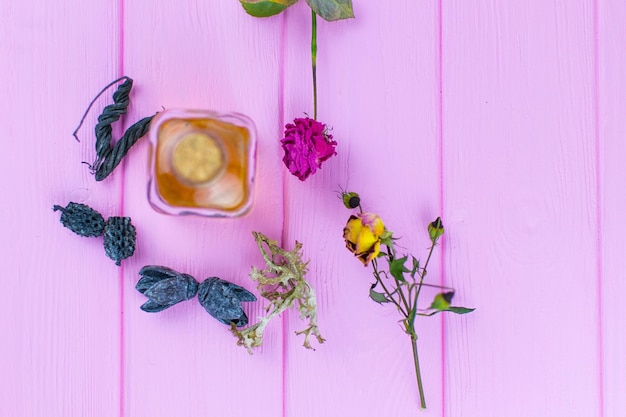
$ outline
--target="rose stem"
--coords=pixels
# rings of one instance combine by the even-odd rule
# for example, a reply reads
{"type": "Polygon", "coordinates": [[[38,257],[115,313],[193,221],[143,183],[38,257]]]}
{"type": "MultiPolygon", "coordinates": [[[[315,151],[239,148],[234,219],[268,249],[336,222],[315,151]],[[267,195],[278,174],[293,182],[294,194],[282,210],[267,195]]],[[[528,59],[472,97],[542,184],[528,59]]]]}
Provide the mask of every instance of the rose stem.
{"type": "Polygon", "coordinates": [[[420,404],[422,409],[426,409],[426,405],[421,376],[417,347],[416,342],[417,337],[416,336],[414,330],[412,335],[411,333],[411,338],[414,361],[417,381],[420,398],[420,404]]]}
{"type": "Polygon", "coordinates": [[[312,71],[313,88],[314,110],[314,119],[317,120],[317,93],[316,70],[316,65],[317,45],[316,36],[317,32],[316,15],[315,11],[312,10],[312,24],[311,47],[312,71]]]}
{"type": "MultiPolygon", "coordinates": [[[[426,407],[422,383],[416,342],[417,338],[414,327],[414,319],[415,315],[413,315],[413,319],[409,321],[408,326],[410,326],[410,334],[412,345],[414,360],[417,381],[420,399],[421,408],[425,409],[426,407]]],[[[435,246],[438,239],[434,239],[431,246],[425,263],[421,274],[420,275],[420,279],[415,297],[413,301],[413,306],[411,310],[414,314],[417,310],[417,302],[421,289],[424,284],[424,279],[427,273],[426,271],[435,246]]]]}

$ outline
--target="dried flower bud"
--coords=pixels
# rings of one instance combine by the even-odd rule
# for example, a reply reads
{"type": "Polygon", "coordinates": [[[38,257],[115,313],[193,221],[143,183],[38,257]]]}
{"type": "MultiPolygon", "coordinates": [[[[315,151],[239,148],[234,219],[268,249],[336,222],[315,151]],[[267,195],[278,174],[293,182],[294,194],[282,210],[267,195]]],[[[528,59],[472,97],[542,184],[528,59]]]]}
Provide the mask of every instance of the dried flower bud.
{"type": "Polygon", "coordinates": [[[440,217],[438,217],[435,221],[431,222],[428,226],[428,230],[431,241],[435,242],[436,240],[444,234],[444,227],[443,225],[440,217]]]}
{"type": "Polygon", "coordinates": [[[451,301],[454,295],[453,291],[442,293],[437,294],[430,305],[429,309],[440,311],[445,311],[449,309],[451,301]]]}
{"type": "Polygon", "coordinates": [[[64,226],[80,236],[89,237],[96,237],[102,235],[105,225],[104,219],[102,215],[92,208],[84,204],[69,202],[65,208],[58,205],[53,206],[54,211],[61,211],[62,213],[60,221],[64,226]]]}
{"type": "Polygon", "coordinates": [[[448,303],[452,303],[451,302],[454,296],[454,291],[450,291],[442,294],[443,299],[448,303]]]}
{"type": "Polygon", "coordinates": [[[136,243],[136,230],[129,217],[110,217],[106,223],[104,231],[104,244],[106,255],[111,259],[115,261],[118,266],[121,264],[121,260],[128,258],[134,254],[136,243]]]}
{"type": "Polygon", "coordinates": [[[359,207],[360,203],[360,197],[358,193],[354,192],[342,192],[342,200],[345,207],[349,209],[353,209],[359,207]]]}

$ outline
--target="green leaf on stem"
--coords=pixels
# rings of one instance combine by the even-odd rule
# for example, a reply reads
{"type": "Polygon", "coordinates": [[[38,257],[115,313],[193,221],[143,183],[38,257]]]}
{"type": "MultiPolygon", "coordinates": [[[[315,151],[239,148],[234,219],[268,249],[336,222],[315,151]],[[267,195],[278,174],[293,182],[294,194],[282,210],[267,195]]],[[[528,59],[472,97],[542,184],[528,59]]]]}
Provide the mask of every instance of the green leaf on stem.
{"type": "Polygon", "coordinates": [[[394,260],[390,262],[390,273],[397,281],[404,282],[406,281],[403,275],[406,272],[410,272],[404,265],[408,257],[404,256],[403,258],[394,259],[394,260]]]}
{"type": "Polygon", "coordinates": [[[437,294],[434,299],[429,308],[430,312],[426,313],[419,313],[419,315],[424,316],[431,316],[444,311],[452,312],[458,314],[466,314],[471,312],[476,309],[454,306],[450,305],[452,299],[455,293],[451,291],[452,292],[441,293],[437,294]]]}
{"type": "Polygon", "coordinates": [[[354,16],[352,4],[352,0],[306,0],[307,3],[315,13],[327,21],[334,21],[349,18],[353,18],[354,16]]]}
{"type": "Polygon", "coordinates": [[[269,17],[280,13],[290,6],[296,3],[299,0],[239,0],[247,13],[255,17],[269,17]]]}
{"type": "Polygon", "coordinates": [[[475,310],[474,308],[456,307],[450,307],[445,311],[449,311],[458,314],[466,314],[471,312],[475,310]]]}
{"type": "Polygon", "coordinates": [[[374,301],[380,304],[390,302],[390,301],[385,294],[375,291],[374,288],[377,285],[375,284],[374,283],[370,289],[370,298],[374,301]]]}
{"type": "Polygon", "coordinates": [[[414,278],[419,269],[419,262],[413,255],[412,257],[412,261],[413,267],[411,271],[411,277],[414,278]]]}

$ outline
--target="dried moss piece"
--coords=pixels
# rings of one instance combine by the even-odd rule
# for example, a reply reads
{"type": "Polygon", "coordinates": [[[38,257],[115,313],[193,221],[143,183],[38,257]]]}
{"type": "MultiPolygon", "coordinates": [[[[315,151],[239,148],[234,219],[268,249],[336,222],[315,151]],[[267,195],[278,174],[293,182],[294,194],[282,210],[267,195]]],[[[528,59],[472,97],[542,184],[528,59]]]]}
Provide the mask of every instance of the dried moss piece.
{"type": "Polygon", "coordinates": [[[97,237],[102,235],[105,225],[104,217],[94,209],[87,205],[73,202],[69,202],[65,208],[58,205],[53,206],[53,210],[62,212],[60,219],[60,221],[64,226],[80,236],[89,237],[97,237]]]}
{"type": "Polygon", "coordinates": [[[139,271],[140,279],[137,283],[135,288],[141,293],[148,297],[148,301],[143,304],[140,308],[144,311],[149,312],[158,312],[166,309],[180,302],[191,299],[197,294],[199,283],[190,275],[180,273],[170,268],[159,266],[155,266],[149,265],[144,267],[139,271]]]}
{"type": "Polygon", "coordinates": [[[289,307],[296,307],[300,313],[301,319],[308,320],[308,327],[295,334],[305,334],[304,347],[311,350],[310,338],[312,334],[320,344],[326,340],[321,336],[317,323],[317,307],[314,289],[305,279],[308,262],[303,262],[301,251],[302,245],[297,241],[294,251],[286,251],[275,242],[259,232],[253,232],[255,240],[267,265],[267,269],[259,270],[254,266],[250,274],[251,279],[258,283],[257,288],[263,297],[270,301],[270,305],[266,308],[267,316],[259,318],[259,322],[243,330],[239,330],[231,324],[231,331],[238,339],[237,345],[245,346],[249,353],[253,353],[252,348],[261,346],[264,332],[271,319],[278,316],[289,307]]]}
{"type": "Polygon", "coordinates": [[[131,223],[131,218],[127,217],[114,217],[109,218],[106,223],[104,230],[104,246],[106,254],[112,260],[116,261],[116,265],[121,265],[121,260],[125,259],[133,255],[136,247],[136,229],[131,223]]]}
{"type": "Polygon", "coordinates": [[[256,297],[244,288],[216,277],[211,277],[201,283],[198,290],[198,297],[200,303],[208,313],[222,323],[235,327],[242,327],[248,325],[248,318],[241,305],[244,300],[245,302],[256,301],[256,297]]]}

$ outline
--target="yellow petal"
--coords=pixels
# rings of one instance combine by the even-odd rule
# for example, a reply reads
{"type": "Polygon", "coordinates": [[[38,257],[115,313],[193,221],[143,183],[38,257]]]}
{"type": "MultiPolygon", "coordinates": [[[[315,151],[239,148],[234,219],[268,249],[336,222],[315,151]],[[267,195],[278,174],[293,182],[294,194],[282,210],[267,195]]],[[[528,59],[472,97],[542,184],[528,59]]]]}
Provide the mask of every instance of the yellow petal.
{"type": "Polygon", "coordinates": [[[380,251],[380,241],[377,241],[372,249],[369,254],[366,260],[368,262],[375,258],[379,255],[380,251]]]}
{"type": "Polygon", "coordinates": [[[366,267],[371,260],[376,258],[380,252],[380,242],[376,242],[369,252],[365,252],[357,256],[360,261],[365,265],[366,267]]]}
{"type": "Polygon", "coordinates": [[[369,227],[363,227],[359,235],[357,240],[356,253],[359,254],[370,251],[374,244],[378,241],[378,237],[375,236],[372,231],[369,227]]]}
{"type": "Polygon", "coordinates": [[[357,244],[357,240],[363,228],[363,224],[362,224],[361,220],[354,216],[351,216],[348,221],[345,228],[344,227],[344,232],[343,236],[347,243],[349,242],[355,245],[357,244]]]}

